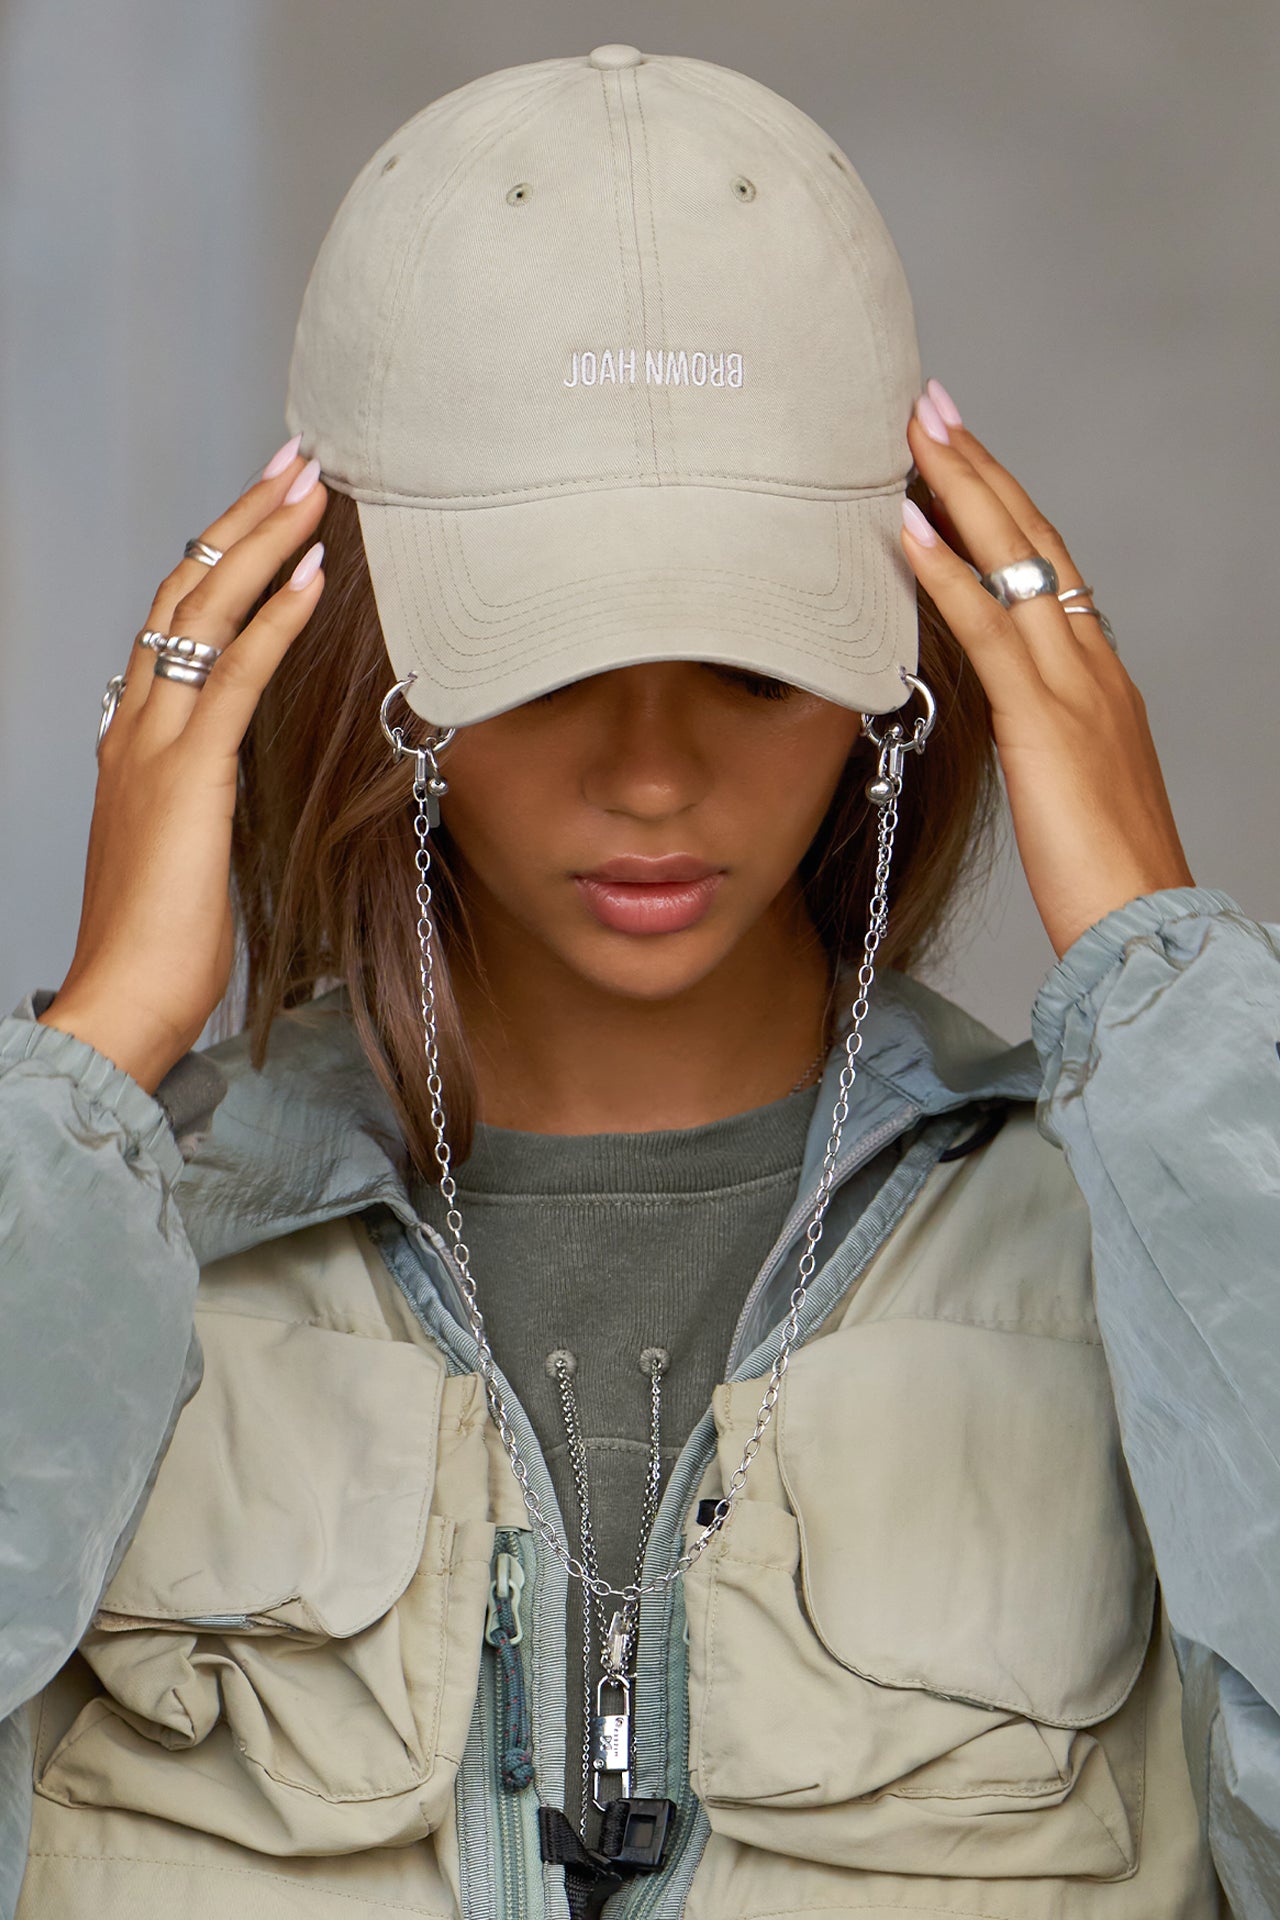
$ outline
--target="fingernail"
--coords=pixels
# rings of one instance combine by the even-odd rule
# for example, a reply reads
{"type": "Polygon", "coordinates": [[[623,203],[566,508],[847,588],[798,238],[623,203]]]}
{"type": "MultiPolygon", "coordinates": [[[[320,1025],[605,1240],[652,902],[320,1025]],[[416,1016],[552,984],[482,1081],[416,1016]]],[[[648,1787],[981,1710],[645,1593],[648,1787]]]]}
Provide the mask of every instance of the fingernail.
{"type": "Polygon", "coordinates": [[[294,570],[288,582],[289,587],[294,590],[302,590],[312,582],[320,568],[324,553],[324,542],[315,542],[307,551],[294,570]]]}
{"type": "Polygon", "coordinates": [[[904,498],[902,505],[904,527],[921,545],[930,546],[937,544],[937,534],[925,516],[912,500],[904,498]]]}
{"type": "Polygon", "coordinates": [[[936,441],[945,444],[950,444],[950,437],[943,419],[927,393],[922,393],[917,399],[915,411],[927,434],[936,441]]]}
{"type": "Polygon", "coordinates": [[[945,387],[933,376],[926,382],[926,389],[943,421],[949,426],[960,426],[964,423],[958,409],[945,387]]]}
{"type": "Polygon", "coordinates": [[[298,433],[285,443],[272,457],[263,470],[261,478],[273,478],[284,472],[298,452],[302,434],[298,433]]]}
{"type": "Polygon", "coordinates": [[[313,457],[300,472],[284,497],[283,504],[297,504],[309,494],[318,482],[320,471],[319,461],[313,457]]]}

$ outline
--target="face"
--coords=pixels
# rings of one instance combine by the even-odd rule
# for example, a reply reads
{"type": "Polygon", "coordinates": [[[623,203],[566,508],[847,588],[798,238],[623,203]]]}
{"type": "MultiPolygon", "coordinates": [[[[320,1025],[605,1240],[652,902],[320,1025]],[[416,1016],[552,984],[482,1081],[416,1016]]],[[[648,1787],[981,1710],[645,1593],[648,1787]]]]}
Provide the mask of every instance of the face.
{"type": "Polygon", "coordinates": [[[774,950],[805,922],[795,870],[823,819],[861,726],[859,714],[777,680],[710,663],[675,661],[626,666],[574,682],[491,719],[460,729],[439,761],[450,790],[441,804],[480,953],[552,960],[598,989],[643,999],[667,998],[698,983],[748,941],[774,950]]]}

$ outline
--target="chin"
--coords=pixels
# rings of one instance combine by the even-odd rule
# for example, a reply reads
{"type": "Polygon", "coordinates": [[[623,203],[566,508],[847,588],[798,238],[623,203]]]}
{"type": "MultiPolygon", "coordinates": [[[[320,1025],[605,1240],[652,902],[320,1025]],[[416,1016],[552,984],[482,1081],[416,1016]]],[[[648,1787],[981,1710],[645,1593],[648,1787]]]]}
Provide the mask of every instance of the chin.
{"type": "Polygon", "coordinates": [[[602,930],[599,937],[576,942],[560,956],[571,971],[602,992],[633,1000],[659,1002],[675,998],[701,984],[728,956],[736,943],[722,932],[714,935],[710,929],[692,928],[682,933],[637,937],[602,930]]]}

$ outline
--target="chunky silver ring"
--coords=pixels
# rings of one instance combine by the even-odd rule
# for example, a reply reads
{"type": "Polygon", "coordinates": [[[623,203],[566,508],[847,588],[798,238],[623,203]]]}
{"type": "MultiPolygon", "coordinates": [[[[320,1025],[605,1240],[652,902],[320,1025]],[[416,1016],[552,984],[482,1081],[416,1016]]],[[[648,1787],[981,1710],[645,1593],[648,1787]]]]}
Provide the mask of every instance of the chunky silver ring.
{"type": "Polygon", "coordinates": [[[155,675],[167,678],[195,688],[203,688],[210,672],[207,667],[193,664],[177,656],[165,653],[158,656],[154,668],[155,675]]]}
{"type": "Polygon", "coordinates": [[[1058,591],[1058,577],[1052,563],[1042,556],[1035,555],[1006,564],[980,576],[982,585],[1005,607],[1046,594],[1056,595],[1058,591]]]}
{"type": "Polygon", "coordinates": [[[125,674],[117,673],[110,678],[102,699],[102,713],[98,729],[95,753],[99,750],[106,732],[111,723],[125,688],[125,674]]]}
{"type": "Polygon", "coordinates": [[[156,650],[161,657],[169,657],[210,668],[218,658],[222,650],[219,646],[185,636],[167,636],[156,650]]]}
{"type": "Polygon", "coordinates": [[[184,557],[195,559],[211,567],[224,557],[222,551],[198,538],[192,538],[187,541],[184,548],[184,557]]]}

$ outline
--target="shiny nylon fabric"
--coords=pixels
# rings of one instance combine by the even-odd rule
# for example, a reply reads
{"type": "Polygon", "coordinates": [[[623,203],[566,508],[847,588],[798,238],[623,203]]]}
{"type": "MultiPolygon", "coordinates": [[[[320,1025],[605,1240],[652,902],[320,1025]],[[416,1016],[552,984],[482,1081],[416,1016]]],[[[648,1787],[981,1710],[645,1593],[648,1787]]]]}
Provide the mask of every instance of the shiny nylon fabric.
{"type": "MultiPolygon", "coordinates": [[[[1184,1724],[1193,1783],[1236,1920],[1280,1908],[1280,1699],[1271,1622],[1280,1581],[1280,1440],[1271,1375],[1280,1317],[1270,1284],[1280,1111],[1280,932],[1247,919],[1228,895],[1191,887],[1142,897],[1090,928],[1050,973],[1033,1007],[1034,1048],[1006,1049],[929,989],[886,973],[865,1034],[866,1083],[935,1112],[998,1086],[1030,1097],[1043,1069],[1039,1114],[1044,1133],[1064,1148],[1093,1220],[1097,1306],[1129,1466],[1149,1527],[1185,1677],[1184,1724]]],[[[30,1000],[0,1023],[0,1163],[5,1167],[2,1290],[7,1338],[0,1356],[0,1441],[9,1514],[0,1560],[0,1714],[0,1916],[13,1913],[24,1852],[29,1771],[21,1706],[75,1646],[132,1532],[181,1405],[195,1388],[190,1305],[202,1261],[382,1199],[407,1217],[386,1113],[331,996],[281,1023],[277,1076],[236,1074],[238,1042],[217,1050],[234,1083],[206,1147],[185,1170],[162,1107],[82,1042],[33,1023],[30,1000]],[[128,1233],[99,1233],[104,1219],[128,1221],[128,1233]],[[80,1355],[67,1392],[66,1349],[80,1355]]],[[[819,1110],[809,1155],[820,1154],[827,1116],[819,1110]]]]}

